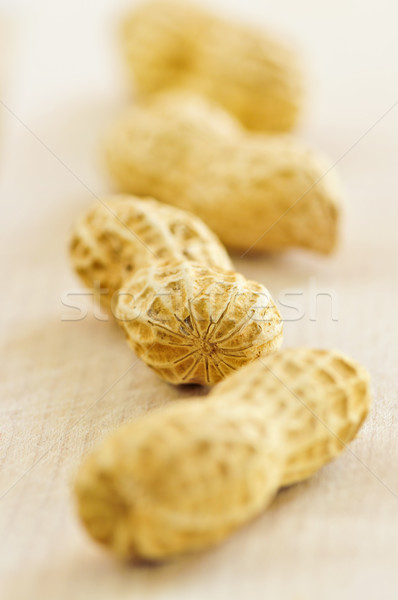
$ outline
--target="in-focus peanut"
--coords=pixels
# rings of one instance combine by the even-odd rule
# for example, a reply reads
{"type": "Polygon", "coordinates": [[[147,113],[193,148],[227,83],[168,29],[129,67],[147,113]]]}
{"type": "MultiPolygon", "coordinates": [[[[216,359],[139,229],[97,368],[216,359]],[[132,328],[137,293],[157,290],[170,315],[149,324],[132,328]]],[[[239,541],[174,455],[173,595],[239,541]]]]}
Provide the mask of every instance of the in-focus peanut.
{"type": "Polygon", "coordinates": [[[71,242],[71,257],[77,273],[90,288],[95,281],[109,293],[101,295],[112,308],[136,354],[166,380],[173,383],[194,383],[213,385],[228,374],[255,359],[278,349],[282,340],[282,320],[267,289],[261,284],[248,280],[232,270],[232,265],[225,250],[218,240],[198,218],[183,211],[149,199],[145,200],[124,196],[97,205],[78,221],[71,242]]]}

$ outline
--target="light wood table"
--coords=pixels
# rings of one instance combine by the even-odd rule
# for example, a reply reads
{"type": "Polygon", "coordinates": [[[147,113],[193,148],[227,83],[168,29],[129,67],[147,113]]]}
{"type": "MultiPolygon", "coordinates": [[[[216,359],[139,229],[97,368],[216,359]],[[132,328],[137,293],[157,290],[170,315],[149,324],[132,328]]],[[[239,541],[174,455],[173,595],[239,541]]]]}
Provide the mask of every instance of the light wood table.
{"type": "Polygon", "coordinates": [[[354,2],[281,1],[276,7],[258,2],[219,2],[226,9],[265,21],[294,34],[312,66],[312,112],[300,134],[332,155],[347,190],[343,237],[338,253],[326,259],[299,252],[235,261],[239,271],[266,284],[279,303],[285,319],[285,345],[306,345],[339,348],[363,363],[372,375],[374,402],[372,413],[350,450],[307,482],[281,492],[269,510],[216,549],[157,567],[131,567],[117,563],[87,538],[75,516],[70,483],[84,453],[118,425],[157,406],[197,393],[193,388],[178,389],[163,382],[132,354],[114,323],[96,318],[87,295],[73,296],[88,315],[75,321],[76,311],[64,305],[81,287],[69,268],[66,249],[70,226],[95,195],[111,190],[99,158],[100,137],[125,99],[110,33],[115,3],[102,1],[53,3],[39,1],[11,14],[13,43],[0,59],[13,61],[1,94],[0,192],[1,196],[1,267],[0,484],[1,596],[4,600],[123,599],[177,600],[284,599],[294,600],[398,598],[398,351],[398,242],[398,151],[398,96],[396,24],[398,20],[396,2],[371,1],[359,6],[354,2]],[[303,315],[281,305],[293,301],[303,315]]]}

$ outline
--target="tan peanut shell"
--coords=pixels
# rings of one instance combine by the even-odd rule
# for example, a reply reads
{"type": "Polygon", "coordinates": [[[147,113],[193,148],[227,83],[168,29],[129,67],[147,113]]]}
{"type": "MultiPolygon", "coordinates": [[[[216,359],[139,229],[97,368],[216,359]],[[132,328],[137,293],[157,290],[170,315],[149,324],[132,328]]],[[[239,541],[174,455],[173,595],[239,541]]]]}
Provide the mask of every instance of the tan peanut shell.
{"type": "Polygon", "coordinates": [[[243,130],[233,118],[203,99],[184,94],[167,94],[146,105],[131,107],[115,124],[106,141],[106,158],[109,171],[120,190],[141,195],[151,195],[164,202],[190,211],[199,216],[216,234],[228,248],[245,252],[249,250],[255,252],[281,250],[292,247],[301,247],[329,254],[335,248],[339,222],[339,191],[331,173],[327,173],[328,167],[323,161],[296,141],[286,135],[272,136],[250,134],[243,130]]]}
{"type": "Polygon", "coordinates": [[[148,199],[144,200],[128,196],[120,196],[96,205],[78,221],[73,233],[70,249],[74,268],[87,286],[92,287],[95,282],[109,293],[100,295],[117,318],[136,354],[166,380],[176,384],[184,383],[215,384],[228,374],[260,356],[277,350],[282,342],[282,319],[268,291],[263,285],[246,279],[232,270],[232,265],[224,248],[211,231],[196,217],[176,208],[148,199]]]}
{"type": "Polygon", "coordinates": [[[129,73],[134,85],[143,94],[150,94],[171,88],[180,88],[203,94],[221,105],[237,117],[247,128],[255,130],[285,131],[293,128],[300,114],[303,96],[303,78],[295,53],[286,45],[260,30],[221,19],[190,3],[172,0],[156,0],[140,5],[123,23],[122,47],[129,73]]]}
{"type": "Polygon", "coordinates": [[[339,454],[355,435],[368,413],[370,402],[368,375],[362,367],[338,352],[300,348],[286,350],[252,363],[214,388],[208,399],[186,401],[149,414],[121,428],[88,456],[81,467],[76,482],[76,494],[80,518],[92,537],[121,557],[157,560],[208,547],[220,541],[235,529],[261,512],[271,500],[279,487],[306,478],[339,454]]]}
{"type": "Polygon", "coordinates": [[[121,195],[102,200],[80,217],[74,228],[70,244],[70,253],[74,268],[85,284],[90,288],[96,280],[107,293],[101,296],[109,306],[116,291],[120,289],[123,283],[141,268],[160,261],[179,262],[189,260],[213,267],[218,266],[225,269],[232,269],[232,264],[225,249],[216,237],[200,219],[189,213],[166,205],[151,199],[142,199],[121,195]]]}
{"type": "Polygon", "coordinates": [[[262,358],[218,385],[210,394],[210,398],[216,401],[227,402],[229,407],[234,403],[242,403],[247,407],[260,407],[268,413],[265,418],[274,420],[279,413],[283,424],[286,455],[287,459],[285,465],[281,485],[289,485],[307,478],[344,450],[345,445],[353,439],[368,413],[370,405],[369,376],[364,368],[338,351],[310,349],[305,348],[289,348],[279,352],[272,356],[262,358]]]}
{"type": "Polygon", "coordinates": [[[116,310],[116,316],[126,333],[129,342],[137,354],[162,377],[172,383],[195,383],[212,386],[230,373],[259,357],[277,351],[282,341],[282,321],[267,289],[259,283],[247,280],[240,274],[187,261],[183,263],[155,266],[140,270],[121,290],[116,310]]]}

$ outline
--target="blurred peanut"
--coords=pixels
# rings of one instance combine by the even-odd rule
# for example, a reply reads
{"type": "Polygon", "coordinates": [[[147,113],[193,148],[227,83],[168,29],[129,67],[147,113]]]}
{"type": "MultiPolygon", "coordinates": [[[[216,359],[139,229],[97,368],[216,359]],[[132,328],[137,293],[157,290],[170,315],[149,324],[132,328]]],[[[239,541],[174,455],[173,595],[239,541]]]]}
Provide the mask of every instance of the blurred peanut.
{"type": "Polygon", "coordinates": [[[245,253],[250,250],[256,252],[281,250],[292,247],[301,247],[329,254],[335,247],[339,222],[339,191],[327,165],[296,141],[285,135],[273,136],[247,134],[227,113],[202,99],[184,94],[169,94],[161,96],[148,105],[131,107],[116,123],[110,133],[106,145],[106,158],[109,171],[119,189],[140,195],[152,195],[161,201],[190,211],[199,216],[216,234],[228,248],[245,253]]]}
{"type": "Polygon", "coordinates": [[[134,86],[143,95],[178,87],[205,95],[231,112],[248,128],[255,130],[284,131],[294,128],[301,111],[303,96],[303,79],[296,55],[287,45],[260,30],[218,18],[191,3],[172,0],[155,0],[141,5],[123,22],[122,35],[122,48],[126,61],[128,73],[134,86]]]}
{"type": "Polygon", "coordinates": [[[338,352],[301,348],[286,350],[255,362],[225,380],[212,391],[208,399],[190,400],[149,414],[123,427],[112,435],[87,457],[79,471],[75,488],[80,518],[92,537],[121,557],[157,560],[208,547],[220,541],[238,527],[258,514],[269,504],[279,487],[305,479],[339,454],[354,437],[368,413],[370,402],[368,375],[362,367],[338,352]]]}

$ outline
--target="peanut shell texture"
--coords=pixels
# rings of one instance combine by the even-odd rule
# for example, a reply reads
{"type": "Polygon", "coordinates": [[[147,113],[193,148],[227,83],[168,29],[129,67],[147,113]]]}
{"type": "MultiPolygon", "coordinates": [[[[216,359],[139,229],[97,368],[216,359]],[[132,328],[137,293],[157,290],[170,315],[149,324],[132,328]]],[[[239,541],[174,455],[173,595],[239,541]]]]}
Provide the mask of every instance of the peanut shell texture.
{"type": "Polygon", "coordinates": [[[331,168],[331,164],[297,140],[285,135],[253,135],[242,129],[238,122],[224,111],[201,97],[178,93],[169,94],[155,97],[152,102],[131,107],[117,119],[108,136],[105,146],[105,159],[110,174],[120,192],[154,197],[158,200],[194,213],[202,219],[228,248],[241,254],[282,251],[291,248],[302,248],[325,254],[333,252],[338,239],[341,203],[339,185],[331,168]]]}
{"type": "Polygon", "coordinates": [[[127,74],[135,92],[147,97],[169,89],[180,89],[198,93],[217,103],[236,117],[248,129],[274,132],[291,130],[297,123],[302,111],[304,95],[304,78],[296,51],[276,37],[253,27],[231,22],[208,13],[198,5],[174,0],[156,0],[139,5],[122,23],[121,47],[127,69],[127,74]]]}
{"type": "Polygon", "coordinates": [[[266,508],[280,487],[305,479],[340,454],[355,436],[365,419],[370,407],[369,376],[363,367],[339,352],[304,348],[290,348],[251,363],[216,386],[206,399],[192,399],[149,413],[116,431],[86,458],[79,471],[75,488],[79,515],[86,529],[93,538],[118,556],[131,559],[165,560],[181,554],[206,548],[218,543],[266,508]]]}
{"type": "Polygon", "coordinates": [[[148,199],[140,199],[130,196],[121,196],[98,203],[78,220],[73,233],[70,248],[72,263],[77,273],[88,287],[99,286],[101,298],[117,319],[135,353],[167,381],[175,384],[192,383],[213,385],[228,374],[260,356],[277,350],[282,342],[282,320],[268,290],[261,284],[248,280],[232,270],[232,264],[224,248],[213,233],[196,217],[179,209],[148,199]]]}

